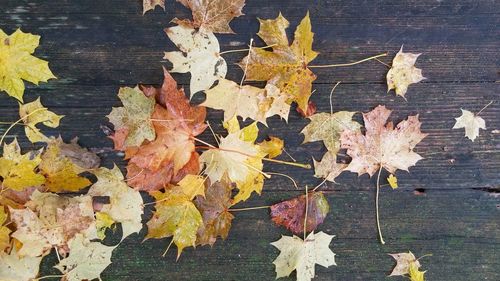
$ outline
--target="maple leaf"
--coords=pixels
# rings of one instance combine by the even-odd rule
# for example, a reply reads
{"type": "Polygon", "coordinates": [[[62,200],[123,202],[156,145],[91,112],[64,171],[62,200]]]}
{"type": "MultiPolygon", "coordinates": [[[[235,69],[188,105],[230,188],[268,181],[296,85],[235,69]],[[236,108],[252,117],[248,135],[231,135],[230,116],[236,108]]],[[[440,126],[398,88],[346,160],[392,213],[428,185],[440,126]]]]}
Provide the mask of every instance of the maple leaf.
{"type": "Polygon", "coordinates": [[[292,271],[296,270],[297,274],[297,281],[310,281],[315,275],[315,264],[318,264],[324,267],[328,267],[332,265],[336,265],[335,260],[335,254],[330,250],[329,245],[334,236],[321,232],[317,233],[311,232],[304,241],[300,238],[296,236],[282,236],[280,240],[270,243],[281,251],[280,255],[273,262],[276,267],[277,278],[289,276],[292,271]]]}
{"type": "Polygon", "coordinates": [[[199,245],[213,245],[216,241],[217,237],[222,237],[222,239],[226,239],[229,233],[231,227],[231,223],[234,217],[229,211],[229,209],[232,204],[231,196],[232,194],[232,184],[225,179],[206,186],[205,196],[197,196],[195,200],[195,204],[197,208],[201,213],[204,222],[198,230],[196,243],[199,245]]]}
{"type": "Polygon", "coordinates": [[[0,205],[0,252],[2,252],[10,246],[10,238],[9,234],[12,233],[10,229],[4,225],[7,220],[7,214],[5,211],[4,206],[0,205]]]}
{"type": "Polygon", "coordinates": [[[151,10],[154,10],[156,6],[159,6],[165,10],[165,0],[143,0],[143,15],[147,12],[151,10]]]}
{"type": "Polygon", "coordinates": [[[220,49],[219,42],[213,33],[201,30],[197,30],[181,25],[164,29],[170,40],[182,51],[165,52],[164,58],[170,61],[173,65],[171,72],[180,73],[191,72],[190,89],[190,98],[197,92],[209,89],[215,81],[225,77],[227,72],[227,65],[225,60],[219,55],[220,49]]]}
{"type": "Polygon", "coordinates": [[[347,130],[358,132],[360,131],[361,125],[357,122],[352,120],[353,115],[357,112],[342,111],[331,114],[323,112],[315,114],[308,118],[312,121],[300,132],[305,135],[303,143],[318,141],[322,141],[328,150],[336,154],[340,147],[340,137],[342,133],[347,130]]]}
{"type": "Polygon", "coordinates": [[[205,123],[206,108],[199,106],[191,106],[182,89],[177,89],[177,83],[165,69],[164,74],[165,78],[162,88],[158,89],[150,87],[143,90],[147,96],[155,96],[158,103],[152,116],[156,133],[156,139],[142,145],[133,151],[126,151],[127,156],[130,160],[127,168],[128,172],[129,184],[141,190],[159,190],[172,181],[177,181],[187,174],[198,174],[200,166],[198,156],[195,150],[194,137],[202,133],[207,127],[205,123]]]}
{"type": "Polygon", "coordinates": [[[404,97],[410,84],[417,83],[425,79],[422,75],[422,70],[415,67],[414,65],[417,59],[421,54],[403,53],[403,48],[402,46],[399,52],[398,52],[393,60],[392,66],[387,74],[387,78],[388,92],[393,89],[395,89],[397,95],[404,97]]]}
{"type": "Polygon", "coordinates": [[[16,225],[18,229],[11,235],[23,244],[19,251],[19,255],[38,256],[49,253],[52,247],[57,247],[59,252],[63,254],[68,251],[67,242],[77,234],[83,234],[90,239],[96,238],[96,229],[94,219],[94,213],[92,205],[92,198],[89,196],[69,197],[65,197],[50,193],[42,193],[36,190],[32,195],[30,201],[26,203],[26,209],[10,209],[11,219],[16,225]]]}
{"type": "MultiPolygon", "coordinates": [[[[277,224],[283,226],[291,231],[295,234],[299,234],[304,232],[304,224],[306,212],[305,208],[306,206],[306,199],[305,194],[292,199],[275,204],[270,207],[272,220],[277,224]]],[[[312,192],[308,194],[308,205],[306,225],[306,232],[310,232],[315,230],[320,223],[321,225],[329,211],[329,204],[322,192],[312,192]]]]}
{"type": "Polygon", "coordinates": [[[414,116],[409,116],[407,120],[401,122],[394,128],[392,121],[385,125],[387,120],[392,111],[383,106],[378,105],[375,109],[368,113],[363,113],[364,120],[366,131],[365,135],[358,131],[344,131],[341,136],[341,147],[347,149],[347,154],[353,158],[346,170],[356,172],[360,175],[367,173],[371,176],[382,167],[392,173],[399,169],[407,171],[409,167],[414,165],[423,158],[412,150],[427,134],[422,133],[420,130],[421,123],[418,119],[418,115],[414,116]]]}
{"type": "Polygon", "coordinates": [[[193,28],[198,28],[215,33],[234,33],[232,29],[230,28],[229,23],[233,18],[243,15],[242,9],[245,4],[245,0],[176,0],[188,8],[192,10],[193,21],[184,19],[185,20],[174,19],[173,22],[193,28]]]}
{"type": "Polygon", "coordinates": [[[225,137],[220,139],[219,148],[214,148],[206,150],[200,157],[200,161],[206,165],[204,173],[208,176],[211,182],[220,181],[226,174],[230,182],[235,182],[239,192],[234,198],[234,204],[249,198],[252,192],[260,193],[263,187],[263,176],[261,171],[263,167],[262,158],[267,154],[261,151],[260,147],[254,143],[256,136],[257,138],[258,129],[254,123],[246,128],[252,128],[253,133],[251,138],[245,139],[248,133],[245,134],[246,127],[240,130],[239,126],[231,129],[232,131],[225,137]]]}
{"type": "Polygon", "coordinates": [[[22,155],[22,153],[16,138],[9,144],[4,144],[3,155],[0,159],[0,176],[3,180],[2,185],[4,189],[12,189],[16,191],[21,191],[26,188],[40,185],[45,182],[45,178],[35,172],[36,167],[41,163],[40,151],[32,151],[26,154],[22,155]]]}
{"type": "Polygon", "coordinates": [[[47,143],[47,147],[41,157],[42,160],[39,166],[40,173],[44,175],[46,179],[45,186],[48,190],[53,192],[70,191],[76,192],[90,185],[92,181],[79,175],[84,172],[90,170],[99,166],[100,162],[99,158],[94,154],[85,149],[80,147],[77,143],[77,139],[75,139],[69,144],[64,143],[61,138],[52,138],[47,143]]]}
{"type": "Polygon", "coordinates": [[[39,98],[33,102],[25,104],[20,104],[19,114],[25,125],[25,132],[28,139],[33,143],[40,142],[44,142],[48,141],[48,137],[41,133],[39,129],[35,126],[40,123],[46,126],[51,128],[55,128],[59,126],[60,119],[64,117],[63,115],[58,115],[50,111],[42,105],[39,98]]]}
{"type": "Polygon", "coordinates": [[[456,122],[452,129],[465,128],[465,136],[473,142],[479,135],[479,129],[486,129],[485,121],[484,119],[469,111],[461,109],[462,113],[460,117],[455,118],[456,122]]]}
{"type": "Polygon", "coordinates": [[[396,265],[389,276],[402,276],[409,273],[409,271],[410,265],[414,263],[419,269],[420,265],[420,264],[412,252],[407,252],[409,253],[404,253],[388,254],[395,259],[397,264],[396,265]]]}
{"type": "Polygon", "coordinates": [[[93,196],[105,196],[109,198],[109,204],[105,204],[99,211],[107,214],[111,217],[113,221],[121,223],[123,235],[121,240],[133,233],[138,233],[142,228],[141,217],[143,213],[143,201],[139,191],[133,190],[124,182],[124,178],[119,168],[115,165],[112,170],[102,167],[95,171],[94,172],[97,178],[97,182],[88,190],[88,195],[93,196]]]}
{"type": "Polygon", "coordinates": [[[251,81],[265,81],[278,87],[281,92],[290,96],[289,102],[295,101],[303,112],[307,110],[309,98],[312,93],[312,83],[317,77],[306,65],[315,58],[318,53],[312,50],[313,34],[311,31],[311,23],[308,13],[298,26],[295,32],[295,37],[293,42],[290,46],[288,40],[285,29],[289,26],[289,22],[280,14],[276,19],[268,20],[259,19],[260,23],[260,29],[258,34],[268,46],[272,46],[273,51],[268,51],[258,48],[253,48],[248,56],[244,57],[239,64],[242,69],[246,70],[246,80],[251,81]]]}
{"type": "Polygon", "coordinates": [[[318,178],[323,178],[328,181],[335,182],[335,178],[341,174],[345,169],[349,165],[341,163],[337,163],[337,157],[335,153],[331,151],[327,151],[324,155],[321,161],[317,161],[313,158],[315,172],[314,176],[318,178]]]}
{"type": "Polygon", "coordinates": [[[196,239],[198,230],[203,223],[202,217],[192,200],[198,195],[204,196],[204,177],[192,175],[187,175],[177,185],[169,187],[164,193],[157,191],[151,193],[156,202],[155,208],[156,210],[153,214],[152,218],[147,222],[148,232],[146,239],[153,238],[163,238],[173,236],[173,241],[176,245],[178,249],[177,259],[185,247],[196,245],[196,239]]]}
{"type": "Polygon", "coordinates": [[[70,255],[63,259],[54,267],[61,271],[64,275],[64,280],[72,281],[100,279],[100,275],[111,263],[111,255],[116,246],[106,246],[98,242],[92,242],[82,235],[76,235],[69,243],[70,255]]]}
{"type": "Polygon", "coordinates": [[[107,117],[114,126],[115,130],[126,130],[127,134],[124,141],[123,146],[138,146],[142,144],[144,140],[153,141],[155,138],[155,133],[151,119],[151,115],[153,114],[155,103],[154,97],[146,97],[138,87],[133,88],[127,87],[122,87],[119,91],[118,95],[124,107],[113,108],[111,112],[107,117]]]}
{"type": "Polygon", "coordinates": [[[267,84],[265,89],[258,88],[250,85],[241,86],[234,82],[226,79],[220,79],[217,86],[205,91],[206,95],[206,99],[201,105],[210,108],[224,110],[224,123],[236,116],[243,117],[243,121],[249,118],[262,123],[267,126],[266,119],[274,115],[278,115],[283,119],[287,120],[291,106],[287,104],[287,96],[280,93],[279,89],[275,85],[267,84]]]}
{"type": "Polygon", "coordinates": [[[5,281],[28,281],[37,280],[35,279],[38,275],[39,269],[42,257],[19,256],[14,246],[9,255],[1,250],[0,253],[0,280],[5,281]]]}
{"type": "Polygon", "coordinates": [[[13,97],[22,102],[25,88],[23,80],[25,80],[38,85],[39,82],[46,82],[52,78],[56,78],[49,69],[47,61],[31,56],[39,44],[40,36],[22,32],[19,28],[13,34],[8,35],[0,29],[0,91],[5,91],[8,95],[13,97]]]}

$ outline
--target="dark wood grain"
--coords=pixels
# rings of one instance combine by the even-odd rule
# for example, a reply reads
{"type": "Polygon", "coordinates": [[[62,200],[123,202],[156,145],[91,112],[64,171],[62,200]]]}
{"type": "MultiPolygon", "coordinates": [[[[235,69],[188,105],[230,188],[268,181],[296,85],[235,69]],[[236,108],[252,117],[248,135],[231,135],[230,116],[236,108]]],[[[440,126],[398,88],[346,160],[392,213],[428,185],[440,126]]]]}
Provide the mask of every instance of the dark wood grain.
{"type": "MultiPolygon", "coordinates": [[[[338,266],[326,269],[318,266],[316,280],[384,280],[394,263],[387,253],[411,250],[417,255],[434,254],[422,261],[429,280],[500,280],[500,106],[499,66],[500,30],[500,2],[494,0],[442,1],[349,1],[247,0],[245,15],[231,22],[236,35],[218,35],[222,51],[241,48],[253,37],[258,45],[262,43],[255,34],[259,29],[256,17],[275,18],[280,10],[291,23],[290,36],[301,18],[309,10],[315,34],[314,49],[322,53],[311,65],[349,62],[384,52],[390,55],[382,60],[388,63],[403,44],[406,51],[422,53],[416,64],[428,79],[409,88],[406,101],[386,91],[385,78],[387,67],[374,61],[351,67],[313,70],[319,76],[314,85],[316,91],[312,98],[320,111],[330,111],[328,95],[332,86],[342,80],[333,97],[333,109],[366,112],[381,103],[394,110],[391,119],[398,121],[418,113],[423,123],[422,130],[430,135],[415,149],[426,158],[410,169],[410,173],[397,172],[400,189],[393,191],[384,188],[381,195],[382,226],[388,243],[383,246],[377,242],[374,218],[374,179],[344,172],[335,184],[328,184],[324,189],[333,209],[320,229],[336,235],[331,247],[337,254],[338,266]],[[488,126],[474,143],[463,137],[463,130],[451,130],[461,108],[476,112],[490,101],[495,102],[481,114],[488,126]]],[[[167,11],[156,10],[143,16],[140,0],[84,1],[25,1],[1,0],[0,27],[9,34],[19,27],[24,31],[41,35],[42,39],[36,55],[47,60],[58,79],[36,86],[27,84],[26,101],[31,101],[40,95],[45,105],[66,116],[58,129],[45,130],[53,135],[62,134],[66,140],[79,135],[82,144],[97,151],[108,167],[114,162],[122,167],[126,164],[99,127],[108,124],[105,115],[119,103],[116,94],[120,86],[130,86],[140,83],[158,85],[162,80],[162,65],[170,67],[162,58],[163,52],[176,49],[162,31],[173,17],[189,18],[189,11],[172,0],[167,0],[167,11]]],[[[145,230],[123,242],[113,255],[113,264],[102,274],[104,280],[274,280],[274,267],[272,262],[278,253],[269,243],[289,232],[272,224],[266,210],[238,213],[228,240],[208,247],[187,250],[177,263],[173,252],[165,258],[160,257],[169,240],[151,240],[141,243],[145,230]]],[[[303,137],[299,133],[308,121],[292,111],[288,124],[274,117],[268,122],[269,128],[261,127],[261,138],[270,135],[285,138],[287,150],[300,162],[310,162],[312,157],[319,159],[325,150],[321,143],[301,144],[303,137]]],[[[244,206],[268,205],[300,194],[286,178],[276,176],[266,182],[264,194],[245,202],[244,206]]],[[[320,182],[310,170],[267,164],[265,170],[290,174],[302,185],[314,186],[320,182]]],[[[18,120],[16,101],[0,93],[0,121],[18,120]]],[[[229,64],[228,79],[239,80],[243,72],[235,65],[245,54],[233,53],[224,56],[229,64]]],[[[208,118],[217,133],[222,133],[221,112],[210,110],[208,118]]],[[[34,147],[24,138],[22,128],[16,128],[8,137],[18,136],[24,149],[34,147]]],[[[44,263],[42,275],[57,274],[51,267],[55,262],[55,256],[50,256],[44,263]]],[[[173,74],[180,84],[188,87],[190,75],[173,74]]],[[[195,102],[203,101],[203,94],[196,94],[195,102]]],[[[213,142],[208,131],[201,138],[213,142]]]]}

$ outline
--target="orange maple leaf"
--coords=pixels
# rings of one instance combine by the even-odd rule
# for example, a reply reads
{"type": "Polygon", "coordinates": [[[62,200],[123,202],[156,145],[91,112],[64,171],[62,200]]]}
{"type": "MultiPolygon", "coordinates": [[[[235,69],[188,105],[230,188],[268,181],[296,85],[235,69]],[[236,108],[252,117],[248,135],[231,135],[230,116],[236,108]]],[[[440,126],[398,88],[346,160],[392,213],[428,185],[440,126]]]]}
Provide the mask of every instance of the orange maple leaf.
{"type": "MultiPolygon", "coordinates": [[[[152,117],[156,134],[156,139],[150,142],[146,142],[140,146],[126,149],[126,157],[130,159],[127,169],[130,184],[138,189],[151,191],[160,189],[170,182],[177,182],[186,174],[195,174],[199,172],[199,164],[198,155],[195,151],[194,137],[202,133],[208,127],[205,123],[206,111],[205,107],[197,106],[191,106],[182,89],[177,89],[177,83],[168,72],[164,69],[164,82],[162,88],[146,87],[141,87],[146,96],[154,96],[157,102],[152,117]]],[[[121,139],[115,139],[115,143],[121,144],[121,139]]]]}

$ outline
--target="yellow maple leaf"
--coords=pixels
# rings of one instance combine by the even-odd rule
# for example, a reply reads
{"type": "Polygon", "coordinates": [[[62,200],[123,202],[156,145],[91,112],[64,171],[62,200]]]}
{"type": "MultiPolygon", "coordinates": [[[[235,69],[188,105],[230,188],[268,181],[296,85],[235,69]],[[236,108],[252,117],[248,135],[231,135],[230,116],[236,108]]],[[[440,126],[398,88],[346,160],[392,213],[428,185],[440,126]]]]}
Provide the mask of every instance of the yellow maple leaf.
{"type": "Polygon", "coordinates": [[[309,99],[312,93],[312,83],[317,77],[307,66],[309,62],[315,59],[318,53],[312,50],[313,36],[309,14],[306,15],[296,29],[293,42],[290,46],[288,40],[286,33],[289,23],[281,14],[275,19],[265,20],[259,19],[260,23],[260,29],[257,35],[262,38],[267,45],[272,45],[272,51],[268,51],[258,48],[254,48],[247,57],[243,58],[239,65],[243,69],[247,71],[246,80],[251,81],[265,81],[278,87],[281,92],[290,96],[289,103],[296,102],[299,108],[305,112],[307,108],[309,99]]]}
{"type": "Polygon", "coordinates": [[[41,131],[35,126],[40,123],[46,126],[51,128],[55,128],[59,126],[60,120],[65,116],[61,115],[58,115],[50,111],[45,107],[41,104],[40,97],[38,99],[30,103],[20,104],[19,110],[19,114],[25,125],[25,132],[27,137],[32,143],[41,142],[46,142],[50,139],[40,132],[41,131]]]}
{"type": "Polygon", "coordinates": [[[68,157],[61,153],[61,146],[65,143],[60,139],[53,139],[48,142],[48,145],[41,157],[41,162],[39,166],[41,172],[46,178],[45,186],[49,191],[54,192],[70,191],[75,192],[92,184],[89,179],[78,175],[88,170],[76,164],[68,157]]]}
{"type": "Polygon", "coordinates": [[[414,65],[416,61],[420,54],[406,53],[403,52],[403,48],[402,46],[399,52],[398,52],[393,60],[392,66],[387,74],[386,78],[387,80],[388,92],[393,89],[395,90],[397,95],[404,97],[410,84],[417,83],[425,79],[422,74],[422,70],[415,67],[414,65]]]}
{"type": "Polygon", "coordinates": [[[0,159],[0,175],[3,179],[2,187],[8,189],[12,189],[18,191],[22,191],[24,188],[38,186],[45,182],[45,178],[34,171],[37,166],[41,163],[40,151],[33,151],[23,155],[22,153],[16,138],[12,143],[4,145],[3,155],[0,159]]]}
{"type": "Polygon", "coordinates": [[[8,35],[0,29],[0,91],[6,91],[8,95],[12,96],[22,102],[25,88],[23,80],[36,84],[40,82],[47,82],[47,79],[56,78],[50,70],[47,61],[31,56],[39,44],[40,36],[22,32],[19,28],[13,34],[8,35]]]}
{"type": "Polygon", "coordinates": [[[178,249],[177,259],[185,247],[196,245],[197,230],[203,223],[202,217],[192,200],[198,195],[204,196],[204,184],[205,180],[203,177],[195,175],[187,175],[177,185],[169,187],[165,192],[155,191],[150,194],[155,198],[156,204],[156,209],[151,220],[147,222],[148,230],[147,238],[163,238],[173,236],[173,243],[175,243],[178,249]]]}
{"type": "Polygon", "coordinates": [[[2,252],[7,248],[10,246],[10,238],[9,233],[10,235],[11,230],[5,226],[4,225],[7,219],[7,214],[5,211],[4,206],[0,206],[0,252],[2,252]]]}

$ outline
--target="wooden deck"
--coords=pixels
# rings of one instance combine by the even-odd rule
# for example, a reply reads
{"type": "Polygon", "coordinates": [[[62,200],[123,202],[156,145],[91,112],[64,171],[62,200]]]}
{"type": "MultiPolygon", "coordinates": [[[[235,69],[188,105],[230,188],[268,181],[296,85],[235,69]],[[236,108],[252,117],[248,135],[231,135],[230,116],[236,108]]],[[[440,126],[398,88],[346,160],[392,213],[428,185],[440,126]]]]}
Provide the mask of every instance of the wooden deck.
{"type": "MultiPolygon", "coordinates": [[[[280,11],[291,23],[290,33],[309,10],[315,34],[314,49],[322,53],[311,64],[344,63],[385,52],[391,54],[383,60],[388,63],[403,44],[406,51],[422,54],[416,63],[428,79],[409,87],[406,100],[386,92],[385,76],[388,68],[374,61],[351,67],[330,69],[313,69],[318,77],[314,84],[315,92],[312,97],[320,112],[329,110],[328,94],[336,81],[343,81],[334,94],[333,109],[367,112],[381,103],[394,111],[392,119],[398,121],[409,115],[419,114],[423,124],[422,131],[430,134],[415,150],[425,158],[408,172],[397,172],[400,189],[383,188],[381,195],[381,219],[387,245],[380,245],[377,240],[374,209],[375,179],[346,172],[333,184],[324,186],[332,210],[319,229],[336,235],[330,247],[337,255],[338,266],[326,269],[318,266],[316,281],[337,280],[406,280],[398,277],[385,279],[395,262],[386,254],[411,250],[418,256],[430,253],[434,256],[421,260],[428,280],[444,281],[500,280],[500,93],[499,74],[500,2],[495,0],[444,1],[424,0],[417,1],[385,0],[359,1],[247,0],[244,15],[231,23],[236,35],[217,35],[223,50],[242,48],[252,37],[257,40],[258,22],[256,18],[275,18],[280,11]],[[464,131],[451,129],[462,108],[475,112],[491,101],[495,102],[482,113],[488,129],[480,131],[480,137],[473,143],[464,137],[464,131]]],[[[99,126],[108,124],[105,117],[119,102],[116,96],[119,87],[138,84],[161,84],[162,78],[163,51],[176,50],[163,31],[173,17],[190,18],[190,12],[175,1],[167,0],[166,12],[158,9],[143,16],[141,3],[137,0],[78,1],[58,0],[0,0],[0,27],[9,34],[20,26],[23,31],[41,35],[42,39],[36,55],[49,61],[51,69],[58,78],[38,86],[28,85],[24,100],[31,101],[40,96],[44,104],[56,113],[66,115],[58,129],[45,131],[54,135],[61,134],[67,140],[79,136],[82,145],[97,150],[108,168],[114,161],[123,168],[125,164],[99,126]]],[[[163,259],[161,255],[170,241],[166,239],[141,242],[146,230],[125,240],[113,254],[113,263],[103,274],[103,280],[182,280],[218,281],[275,280],[273,261],[279,252],[269,243],[291,233],[271,223],[267,209],[237,213],[229,238],[213,246],[186,249],[177,263],[173,251],[163,259]]],[[[261,128],[262,138],[269,134],[286,139],[286,150],[301,162],[310,162],[312,157],[319,159],[326,150],[320,142],[301,145],[303,136],[298,133],[308,122],[292,110],[288,124],[274,117],[268,121],[269,128],[261,128]]],[[[286,178],[274,177],[266,182],[262,197],[256,196],[241,206],[269,205],[300,194],[286,178]]],[[[266,165],[265,170],[290,174],[302,185],[314,186],[321,181],[313,177],[313,171],[276,165],[266,165]]],[[[17,101],[0,94],[0,121],[18,120],[17,101]]],[[[225,54],[229,67],[227,78],[239,81],[243,72],[235,65],[245,53],[225,54]]],[[[220,111],[209,110],[209,120],[217,133],[223,133],[220,111]]],[[[44,262],[42,276],[59,273],[51,267],[57,258],[52,256],[44,262]]],[[[25,149],[33,147],[24,136],[21,127],[14,131],[25,149]]],[[[187,87],[190,75],[173,74],[178,82],[187,87]]],[[[201,138],[212,142],[210,133],[206,132],[201,138]]],[[[204,95],[198,94],[195,102],[201,101],[204,95]]]]}

